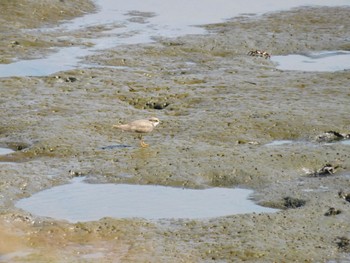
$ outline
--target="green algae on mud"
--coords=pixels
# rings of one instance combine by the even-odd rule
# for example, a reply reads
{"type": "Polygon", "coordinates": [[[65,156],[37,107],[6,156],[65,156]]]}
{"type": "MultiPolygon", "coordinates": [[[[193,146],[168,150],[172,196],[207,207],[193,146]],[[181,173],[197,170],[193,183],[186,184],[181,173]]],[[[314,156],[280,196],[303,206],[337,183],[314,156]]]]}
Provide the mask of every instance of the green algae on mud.
{"type": "Polygon", "coordinates": [[[343,259],[348,255],[338,248],[339,239],[349,227],[349,204],[338,196],[338,190],[349,188],[349,146],[340,144],[294,144],[270,148],[263,145],[274,140],[311,140],[320,133],[331,130],[349,134],[349,72],[321,73],[279,71],[271,61],[262,58],[246,56],[251,49],[263,49],[273,54],[284,54],[314,50],[336,50],[348,48],[349,8],[306,8],[271,14],[252,19],[238,18],[226,23],[206,26],[213,34],[198,36],[187,36],[176,39],[159,39],[157,43],[114,48],[86,58],[89,62],[112,66],[122,65],[126,68],[94,68],[56,73],[60,76],[1,78],[0,96],[3,109],[0,113],[0,132],[2,145],[12,142],[27,145],[26,149],[14,153],[14,164],[1,163],[0,180],[2,211],[0,233],[12,238],[13,247],[2,248],[6,253],[29,248],[35,251],[21,258],[28,262],[32,259],[58,261],[65,246],[64,256],[69,261],[88,261],[88,256],[98,249],[102,250],[101,262],[120,256],[121,262],[143,262],[148,259],[164,262],[192,261],[196,262],[217,260],[230,261],[322,261],[343,259]],[[64,183],[77,174],[84,174],[95,182],[153,184],[199,188],[215,186],[244,186],[257,190],[254,198],[258,203],[272,207],[285,208],[285,199],[306,201],[303,207],[286,209],[276,214],[252,214],[211,219],[207,221],[170,220],[156,223],[140,220],[105,219],[95,222],[72,224],[41,218],[36,218],[14,209],[13,202],[46,188],[64,183]],[[146,137],[151,146],[147,149],[139,149],[132,135],[116,132],[111,126],[117,122],[152,115],[159,117],[162,122],[158,129],[146,137]],[[340,164],[342,168],[332,176],[317,178],[306,176],[303,169],[316,170],[329,162],[340,164]],[[343,213],[330,217],[323,216],[330,206],[340,209],[343,213]],[[161,109],[147,107],[147,103],[169,103],[161,109]],[[108,149],[102,147],[115,144],[124,144],[131,147],[108,149]],[[75,78],[74,82],[63,81],[68,77],[75,78]]]}

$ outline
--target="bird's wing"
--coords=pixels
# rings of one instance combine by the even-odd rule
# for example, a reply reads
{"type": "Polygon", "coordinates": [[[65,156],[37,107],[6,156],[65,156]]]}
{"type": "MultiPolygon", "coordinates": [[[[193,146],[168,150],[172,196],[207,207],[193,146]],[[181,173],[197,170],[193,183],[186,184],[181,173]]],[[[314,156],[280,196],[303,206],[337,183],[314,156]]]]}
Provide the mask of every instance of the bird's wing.
{"type": "Polygon", "coordinates": [[[153,126],[148,123],[144,122],[139,122],[135,123],[131,123],[131,130],[139,133],[143,133],[150,132],[153,128],[153,126]]]}

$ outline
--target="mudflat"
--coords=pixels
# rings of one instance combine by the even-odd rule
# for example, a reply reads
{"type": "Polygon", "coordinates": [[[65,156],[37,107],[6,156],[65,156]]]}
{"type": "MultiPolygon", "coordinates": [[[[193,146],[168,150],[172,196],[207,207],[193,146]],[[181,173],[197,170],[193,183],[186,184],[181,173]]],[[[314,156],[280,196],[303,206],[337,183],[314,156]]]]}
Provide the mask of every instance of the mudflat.
{"type": "MultiPolygon", "coordinates": [[[[16,77],[0,78],[0,147],[12,148],[16,153],[0,156],[1,213],[0,218],[0,260],[6,262],[208,262],[214,261],[231,262],[326,262],[330,260],[346,263],[350,250],[350,204],[346,195],[350,192],[349,146],[338,141],[324,142],[316,139],[327,131],[350,134],[350,110],[349,71],[319,72],[280,71],[271,60],[247,55],[252,50],[264,50],[272,56],[326,50],[350,50],[350,8],[346,7],[302,8],[255,17],[242,16],[223,23],[205,26],[209,35],[191,35],[173,39],[160,38],[154,43],[114,47],[85,58],[86,62],[99,66],[66,71],[43,77],[16,77]],[[151,184],[191,188],[226,187],[242,187],[256,190],[254,200],[261,205],[281,209],[278,213],[237,215],[203,220],[176,220],[166,219],[157,221],[105,218],[98,221],[75,224],[32,215],[15,207],[15,202],[42,190],[66,183],[74,176],[86,176],[91,183],[151,184]],[[150,146],[141,149],[135,136],[112,129],[113,124],[151,116],[157,116],[162,122],[146,139],[150,146]],[[285,145],[265,145],[276,140],[289,140],[293,142],[285,145]]],[[[93,4],[85,1],[20,1],[1,3],[1,63],[9,63],[15,59],[35,58],[54,52],[49,48],[90,44],[80,42],[87,32],[77,30],[62,38],[57,38],[57,32],[26,30],[57,24],[81,14],[95,11],[93,4]]],[[[90,32],[90,37],[102,30],[97,27],[90,32]]]]}

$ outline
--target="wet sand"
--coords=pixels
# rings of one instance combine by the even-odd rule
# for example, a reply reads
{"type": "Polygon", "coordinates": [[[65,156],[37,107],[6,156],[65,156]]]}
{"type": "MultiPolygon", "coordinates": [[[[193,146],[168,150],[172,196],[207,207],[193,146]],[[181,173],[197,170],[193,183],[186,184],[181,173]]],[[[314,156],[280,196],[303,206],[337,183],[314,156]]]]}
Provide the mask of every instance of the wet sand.
{"type": "MultiPolygon", "coordinates": [[[[0,157],[1,214],[0,219],[0,260],[7,262],[146,262],[208,262],[219,260],[226,262],[281,262],[296,261],[310,262],[347,261],[350,250],[349,221],[350,203],[339,196],[338,191],[350,192],[349,145],[336,143],[330,144],[315,142],[314,138],[320,133],[331,130],[349,134],[350,122],[348,116],[350,111],[349,72],[313,72],[279,71],[269,59],[247,56],[248,51],[258,49],[265,50],[272,55],[328,50],[349,50],[350,8],[304,8],[256,17],[240,17],[224,23],[205,26],[211,34],[187,36],[175,39],[158,39],[156,43],[117,47],[86,58],[86,62],[112,67],[83,69],[61,72],[45,77],[23,77],[1,78],[0,147],[8,147],[17,151],[13,154],[0,157]],[[15,201],[41,190],[66,183],[74,176],[86,175],[91,183],[105,183],[155,184],[193,188],[220,187],[244,187],[256,190],[254,198],[259,204],[284,210],[273,214],[255,214],[237,215],[206,220],[168,220],[154,221],[106,218],[99,221],[73,224],[34,216],[15,208],[15,201]],[[119,132],[111,127],[114,123],[156,115],[162,122],[152,134],[144,137],[150,147],[142,150],[133,135],[119,132]],[[339,166],[334,174],[326,176],[307,176],[305,170],[317,170],[329,163],[339,166]],[[273,146],[264,145],[275,140],[294,140],[301,143],[273,146]],[[340,214],[324,215],[331,207],[340,210],[340,214]],[[126,145],[130,147],[107,148],[111,145],[126,145]]],[[[25,45],[28,35],[15,31],[24,26],[37,27],[71,18],[75,12],[52,15],[49,10],[72,10],[65,1],[61,5],[47,10],[48,21],[23,9],[18,23],[1,23],[1,30],[6,30],[8,36],[1,41],[4,62],[46,54],[52,46],[67,46],[78,44],[70,41],[57,42],[52,34],[43,32],[37,36],[39,45],[25,45]]],[[[94,11],[94,6],[77,2],[81,11],[94,11]]],[[[78,30],[72,33],[72,39],[86,35],[78,30]]],[[[45,1],[35,1],[49,7],[45,1]]],[[[7,22],[16,18],[9,15],[7,22]]]]}

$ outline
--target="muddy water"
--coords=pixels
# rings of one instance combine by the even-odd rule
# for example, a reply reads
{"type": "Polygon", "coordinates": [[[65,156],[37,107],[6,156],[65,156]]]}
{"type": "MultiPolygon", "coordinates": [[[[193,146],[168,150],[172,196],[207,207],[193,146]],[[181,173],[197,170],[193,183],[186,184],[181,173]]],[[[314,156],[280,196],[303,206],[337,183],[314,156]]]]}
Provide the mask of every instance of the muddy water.
{"type": "MultiPolygon", "coordinates": [[[[79,67],[73,70],[56,72],[53,76],[0,78],[0,85],[0,135],[1,145],[26,145],[24,149],[0,157],[1,200],[0,235],[7,243],[0,243],[1,260],[25,262],[114,262],[198,262],[219,260],[229,262],[264,262],[299,261],[310,262],[345,261],[349,254],[349,202],[345,199],[349,190],[349,146],[341,143],[313,145],[315,136],[329,130],[349,134],[349,75],[347,71],[327,72],[280,71],[272,60],[246,55],[251,50],[264,50],[273,55],[306,54],[328,50],[349,50],[349,7],[320,7],[288,10],[254,17],[245,16],[204,27],[211,34],[186,36],[174,39],[161,38],[151,43],[114,47],[83,58],[85,64],[99,67],[79,67]],[[16,208],[15,202],[39,192],[67,183],[73,177],[85,175],[92,183],[159,185],[184,188],[239,187],[254,189],[253,200],[259,204],[283,210],[277,213],[245,214],[203,220],[169,219],[155,222],[139,219],[121,219],[105,218],[98,221],[73,224],[32,215],[16,208]],[[120,133],[112,128],[112,124],[155,115],[162,120],[158,128],[144,138],[151,146],[142,150],[132,134],[120,133]],[[322,177],[308,176],[304,170],[318,170],[329,162],[339,167],[334,174],[322,177]],[[296,143],[267,147],[267,142],[287,140],[313,143],[296,143]],[[131,147],[105,147],[109,145],[126,145],[131,147]]],[[[55,3],[36,0],[34,4],[51,4],[53,8],[26,9],[31,5],[22,5],[16,23],[1,23],[2,31],[8,34],[2,40],[3,62],[11,62],[13,58],[40,58],[53,52],[52,48],[83,46],[90,48],[94,39],[102,38],[107,27],[68,31],[19,31],[19,26],[26,19],[28,25],[43,26],[70,18],[76,7],[66,2],[55,3]]],[[[136,15],[149,21],[151,14],[136,15]]],[[[83,3],[77,2],[82,10],[89,10],[83,3]]]]}

